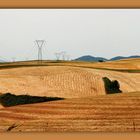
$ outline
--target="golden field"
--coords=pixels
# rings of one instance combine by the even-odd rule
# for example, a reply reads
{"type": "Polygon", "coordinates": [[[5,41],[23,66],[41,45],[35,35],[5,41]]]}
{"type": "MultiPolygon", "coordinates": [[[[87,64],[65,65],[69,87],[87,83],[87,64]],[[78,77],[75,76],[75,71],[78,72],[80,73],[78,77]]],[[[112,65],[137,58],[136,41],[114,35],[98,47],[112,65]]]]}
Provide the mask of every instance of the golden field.
{"type": "Polygon", "coordinates": [[[74,67],[68,66],[46,66],[40,67],[42,66],[38,67],[26,67],[0,70],[0,91],[3,93],[10,92],[16,94],[25,94],[41,96],[48,96],[70,98],[78,98],[91,96],[100,95],[105,95],[104,83],[103,82],[102,78],[106,76],[113,80],[117,79],[120,83],[122,92],[127,92],[140,91],[140,74],[138,73],[125,73],[113,71],[104,70],[100,70],[85,68],[74,67]]]}
{"type": "Polygon", "coordinates": [[[0,131],[5,132],[12,126],[15,125],[11,132],[125,132],[129,132],[140,131],[140,95],[139,97],[140,92],[135,93],[131,93],[119,95],[105,95],[88,98],[84,98],[68,99],[61,101],[54,101],[46,103],[42,103],[26,105],[15,106],[15,107],[4,108],[0,110],[0,131]]]}
{"type": "Polygon", "coordinates": [[[0,131],[3,132],[8,131],[8,128],[13,127],[10,131],[27,132],[27,131],[60,132],[101,132],[101,131],[105,132],[140,131],[140,69],[140,59],[130,59],[128,60],[124,60],[109,62],[98,63],[88,62],[62,62],[44,61],[40,64],[37,63],[37,61],[23,62],[4,64],[0,64],[0,92],[3,93],[9,92],[17,95],[24,94],[42,96],[63,97],[66,99],[59,101],[53,101],[49,102],[15,106],[3,108],[5,107],[0,106],[0,131]],[[107,77],[112,80],[117,80],[120,84],[120,88],[124,93],[110,95],[106,95],[104,84],[102,78],[107,77]]]}

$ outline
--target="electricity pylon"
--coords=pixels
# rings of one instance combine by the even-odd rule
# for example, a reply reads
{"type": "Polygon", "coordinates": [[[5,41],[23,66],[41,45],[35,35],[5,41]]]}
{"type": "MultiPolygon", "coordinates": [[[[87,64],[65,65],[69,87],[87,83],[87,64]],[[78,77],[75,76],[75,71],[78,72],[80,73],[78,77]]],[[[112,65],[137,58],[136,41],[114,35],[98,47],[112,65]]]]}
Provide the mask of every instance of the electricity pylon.
{"type": "Polygon", "coordinates": [[[41,62],[42,62],[42,49],[44,45],[45,41],[46,40],[35,40],[36,45],[37,43],[38,51],[38,61],[41,62]]]}

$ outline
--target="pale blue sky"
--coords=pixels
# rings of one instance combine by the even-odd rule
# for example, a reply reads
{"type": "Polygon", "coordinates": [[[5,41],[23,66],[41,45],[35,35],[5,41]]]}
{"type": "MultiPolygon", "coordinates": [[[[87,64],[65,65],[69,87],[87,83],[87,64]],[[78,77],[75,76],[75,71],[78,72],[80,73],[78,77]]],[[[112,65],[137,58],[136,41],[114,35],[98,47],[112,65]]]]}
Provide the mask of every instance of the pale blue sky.
{"type": "Polygon", "coordinates": [[[11,60],[15,57],[18,60],[33,59],[37,59],[37,48],[34,44],[35,39],[42,39],[46,40],[46,44],[44,48],[43,59],[56,59],[54,53],[64,51],[73,59],[82,55],[87,55],[100,56],[104,57],[109,58],[120,55],[126,56],[133,55],[140,55],[140,10],[138,9],[102,9],[31,9],[0,9],[0,55],[6,59],[11,60]]]}

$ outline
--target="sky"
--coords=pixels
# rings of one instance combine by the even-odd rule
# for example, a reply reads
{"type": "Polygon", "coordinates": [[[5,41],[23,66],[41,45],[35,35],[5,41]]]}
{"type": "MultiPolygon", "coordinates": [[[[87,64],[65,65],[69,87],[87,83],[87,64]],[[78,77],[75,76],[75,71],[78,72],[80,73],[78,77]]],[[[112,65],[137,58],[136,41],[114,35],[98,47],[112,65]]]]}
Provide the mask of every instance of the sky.
{"type": "Polygon", "coordinates": [[[0,59],[10,61],[14,60],[18,61],[22,60],[37,59],[38,51],[37,44],[35,44],[35,40],[45,40],[45,44],[43,46],[43,59],[56,59],[55,53],[65,52],[66,56],[69,56],[69,59],[74,59],[83,55],[89,55],[108,58],[108,59],[117,56],[121,56],[140,55],[140,9],[0,9],[0,59]]]}

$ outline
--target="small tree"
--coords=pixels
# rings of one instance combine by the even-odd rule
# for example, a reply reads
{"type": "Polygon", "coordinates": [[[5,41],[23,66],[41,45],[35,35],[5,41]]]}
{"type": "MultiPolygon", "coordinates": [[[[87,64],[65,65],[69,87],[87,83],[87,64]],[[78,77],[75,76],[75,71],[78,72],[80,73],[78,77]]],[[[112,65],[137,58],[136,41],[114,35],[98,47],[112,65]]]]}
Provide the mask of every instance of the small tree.
{"type": "Polygon", "coordinates": [[[104,60],[98,60],[98,62],[104,62],[104,60]]]}
{"type": "Polygon", "coordinates": [[[108,78],[107,77],[103,77],[104,85],[105,85],[105,89],[107,94],[119,93],[123,92],[120,90],[120,85],[118,81],[116,80],[112,81],[108,78]]]}

